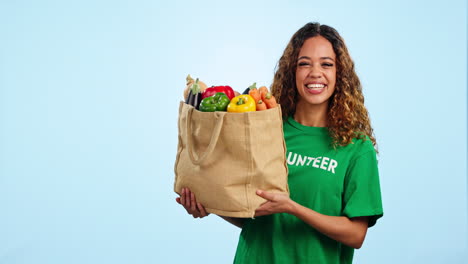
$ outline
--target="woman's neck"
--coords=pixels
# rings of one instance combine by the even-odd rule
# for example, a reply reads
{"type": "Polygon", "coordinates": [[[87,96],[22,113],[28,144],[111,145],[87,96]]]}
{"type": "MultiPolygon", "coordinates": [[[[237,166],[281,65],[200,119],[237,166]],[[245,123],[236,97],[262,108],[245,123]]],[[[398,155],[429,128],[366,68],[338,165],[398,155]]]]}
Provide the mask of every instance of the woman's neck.
{"type": "Polygon", "coordinates": [[[328,104],[317,105],[313,105],[300,101],[297,103],[296,110],[294,116],[295,121],[305,126],[318,127],[327,127],[327,122],[328,104]]]}

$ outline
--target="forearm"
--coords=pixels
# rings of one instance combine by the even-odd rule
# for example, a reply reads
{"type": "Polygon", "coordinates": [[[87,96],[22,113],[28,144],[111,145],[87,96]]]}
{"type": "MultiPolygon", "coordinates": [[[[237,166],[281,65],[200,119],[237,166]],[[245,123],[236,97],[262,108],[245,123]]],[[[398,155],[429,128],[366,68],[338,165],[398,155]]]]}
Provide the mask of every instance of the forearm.
{"type": "Polygon", "coordinates": [[[221,218],[230,223],[240,228],[242,228],[244,223],[245,219],[241,218],[237,218],[231,217],[220,216],[221,218]]]}
{"type": "Polygon", "coordinates": [[[353,219],[343,216],[332,216],[324,215],[296,203],[292,202],[290,214],[294,215],[321,233],[337,241],[354,248],[359,248],[362,246],[367,230],[367,218],[359,218],[353,219]]]}

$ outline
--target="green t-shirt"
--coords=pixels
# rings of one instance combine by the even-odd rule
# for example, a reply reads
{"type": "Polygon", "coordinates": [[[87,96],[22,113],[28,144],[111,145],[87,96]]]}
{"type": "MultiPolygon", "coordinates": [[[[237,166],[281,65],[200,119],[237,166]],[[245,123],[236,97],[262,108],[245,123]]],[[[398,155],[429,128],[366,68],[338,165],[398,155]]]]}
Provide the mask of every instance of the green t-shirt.
{"type": "MultiPolygon", "coordinates": [[[[355,139],[352,144],[334,149],[331,145],[331,140],[327,128],[304,126],[290,117],[283,125],[285,139],[287,151],[286,155],[289,172],[288,179],[291,199],[304,206],[323,214],[331,216],[346,216],[350,218],[361,216],[370,216],[369,227],[374,225],[377,219],[383,215],[379,178],[376,155],[374,148],[370,140],[355,139]]],[[[246,220],[240,236],[234,263],[244,264],[253,263],[285,264],[291,263],[343,264],[352,263],[354,249],[323,235],[301,220],[291,214],[281,213],[246,220]]]]}

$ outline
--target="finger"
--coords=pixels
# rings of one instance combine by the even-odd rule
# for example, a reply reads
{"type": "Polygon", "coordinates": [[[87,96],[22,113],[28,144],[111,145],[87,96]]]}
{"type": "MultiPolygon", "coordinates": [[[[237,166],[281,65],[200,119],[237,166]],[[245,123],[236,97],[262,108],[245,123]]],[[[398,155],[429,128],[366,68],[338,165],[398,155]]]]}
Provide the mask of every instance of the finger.
{"type": "Polygon", "coordinates": [[[189,192],[188,188],[184,188],[184,190],[183,197],[184,201],[183,205],[186,210],[188,214],[192,214],[191,210],[190,209],[190,199],[189,192]]]}
{"type": "Polygon", "coordinates": [[[200,204],[202,203],[197,202],[197,208],[200,213],[200,215],[203,216],[201,217],[206,216],[206,213],[202,205],[200,204]]]}
{"type": "Polygon", "coordinates": [[[194,217],[192,218],[201,218],[200,214],[196,213],[195,212],[192,216],[194,217]]]}
{"type": "Polygon", "coordinates": [[[185,208],[185,188],[182,188],[181,193],[181,198],[180,196],[181,203],[185,208]]]}
{"type": "Polygon", "coordinates": [[[196,207],[196,203],[195,196],[193,192],[191,192],[191,197],[190,195],[191,201],[190,199],[191,203],[191,209],[193,212],[197,212],[198,211],[196,207]]]}
{"type": "Polygon", "coordinates": [[[198,211],[199,209],[201,217],[204,217],[208,215],[205,209],[201,204],[202,203],[197,203],[198,211]]]}
{"type": "Polygon", "coordinates": [[[259,196],[265,199],[269,200],[273,200],[274,196],[274,194],[269,193],[262,190],[258,190],[257,189],[256,194],[259,196]]]}
{"type": "Polygon", "coordinates": [[[272,202],[268,201],[264,203],[259,206],[256,210],[257,211],[268,211],[269,208],[271,208],[271,203],[272,202]]]}
{"type": "Polygon", "coordinates": [[[255,212],[254,217],[263,216],[268,214],[267,212],[263,210],[258,210],[258,208],[255,212]]]}
{"type": "Polygon", "coordinates": [[[177,203],[181,204],[180,197],[177,197],[176,200],[177,203]]]}
{"type": "MultiPolygon", "coordinates": [[[[190,211],[194,219],[195,218],[201,218],[200,213],[196,207],[196,206],[193,200],[192,199],[191,204],[190,211]]],[[[191,192],[191,196],[194,196],[193,192],[192,194],[191,192]]]]}
{"type": "Polygon", "coordinates": [[[189,210],[191,207],[191,193],[189,189],[187,187],[186,190],[186,206],[189,210]]]}

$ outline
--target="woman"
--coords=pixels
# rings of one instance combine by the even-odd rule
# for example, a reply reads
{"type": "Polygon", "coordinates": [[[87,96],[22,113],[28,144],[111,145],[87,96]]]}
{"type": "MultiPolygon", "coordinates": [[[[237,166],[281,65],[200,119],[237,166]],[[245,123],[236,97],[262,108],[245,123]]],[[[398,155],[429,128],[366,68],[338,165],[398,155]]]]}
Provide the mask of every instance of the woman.
{"type": "MultiPolygon", "coordinates": [[[[314,23],[308,23],[294,34],[280,59],[271,89],[281,105],[284,122],[283,126],[287,152],[286,156],[289,171],[288,180],[290,196],[257,190],[256,194],[268,200],[256,210],[255,219],[246,219],[222,218],[242,228],[234,263],[352,263],[354,250],[362,246],[368,228],[374,225],[377,219],[383,215],[375,147],[376,143],[364,101],[360,83],[354,69],[354,64],[340,35],[331,27],[314,23]]],[[[193,193],[185,189],[178,201],[195,217],[203,217],[207,215],[202,205],[197,203],[193,193]]]]}

